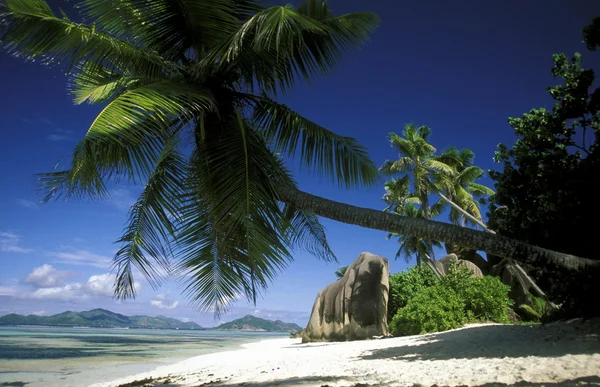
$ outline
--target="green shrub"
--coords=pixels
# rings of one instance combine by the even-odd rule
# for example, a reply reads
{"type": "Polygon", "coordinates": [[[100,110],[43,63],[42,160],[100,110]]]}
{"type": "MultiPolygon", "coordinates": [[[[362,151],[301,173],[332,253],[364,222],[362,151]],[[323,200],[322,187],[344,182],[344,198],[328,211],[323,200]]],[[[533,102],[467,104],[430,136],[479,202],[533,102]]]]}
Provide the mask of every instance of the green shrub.
{"type": "Polygon", "coordinates": [[[400,273],[395,273],[389,277],[389,283],[390,287],[389,291],[388,310],[388,321],[391,322],[392,318],[396,315],[397,311],[407,305],[408,301],[417,294],[425,289],[434,285],[438,282],[435,276],[429,268],[424,263],[419,266],[415,266],[400,273]]]}
{"type": "Polygon", "coordinates": [[[393,288],[398,291],[402,289],[397,282],[404,286],[404,293],[394,296],[395,305],[402,305],[391,320],[390,325],[390,332],[395,335],[410,335],[442,331],[457,328],[468,322],[491,321],[502,323],[509,323],[508,309],[512,304],[512,300],[508,297],[509,287],[501,282],[498,278],[489,276],[474,279],[470,270],[462,266],[451,265],[448,274],[439,281],[432,279],[433,286],[420,280],[422,277],[408,271],[403,277],[399,275],[393,288]],[[397,281],[398,278],[404,282],[397,281]]]}
{"type": "Polygon", "coordinates": [[[443,331],[460,327],[467,322],[464,311],[465,307],[464,300],[455,292],[451,289],[440,284],[424,289],[408,301],[407,305],[398,311],[391,321],[390,326],[390,332],[396,336],[412,335],[443,331]]]}
{"type": "Polygon", "coordinates": [[[498,277],[486,276],[479,278],[473,278],[471,270],[454,264],[450,266],[448,275],[442,278],[441,283],[442,285],[455,291],[465,302],[465,316],[469,322],[490,321],[501,323],[509,323],[510,321],[507,312],[507,308],[512,306],[513,302],[508,295],[510,287],[502,283],[498,277]]]}

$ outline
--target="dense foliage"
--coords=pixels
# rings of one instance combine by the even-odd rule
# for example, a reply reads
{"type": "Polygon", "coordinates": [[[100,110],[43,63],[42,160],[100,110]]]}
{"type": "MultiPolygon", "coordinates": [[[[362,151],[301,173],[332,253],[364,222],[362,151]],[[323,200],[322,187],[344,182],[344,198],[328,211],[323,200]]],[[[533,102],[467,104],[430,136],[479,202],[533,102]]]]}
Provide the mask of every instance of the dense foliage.
{"type": "Polygon", "coordinates": [[[509,287],[505,285],[496,277],[487,276],[480,278],[473,278],[470,271],[466,268],[452,265],[447,276],[438,281],[434,281],[433,286],[424,286],[419,277],[412,273],[405,278],[416,278],[416,286],[408,287],[409,291],[421,286],[408,300],[407,303],[396,312],[390,323],[390,332],[395,335],[408,335],[428,333],[457,328],[468,322],[490,321],[508,324],[509,320],[507,312],[512,303],[508,296],[509,287]]]}
{"type": "Polygon", "coordinates": [[[427,288],[436,284],[437,280],[431,269],[424,264],[420,264],[412,267],[402,272],[390,275],[389,280],[388,318],[388,321],[392,321],[398,310],[406,306],[410,299],[427,288]]]}
{"type": "MultiPolygon", "coordinates": [[[[593,70],[583,68],[581,55],[577,53],[570,59],[564,54],[554,54],[552,74],[563,83],[547,89],[555,102],[551,110],[534,109],[519,118],[510,118],[509,122],[518,138],[512,149],[500,143],[494,160],[502,165],[502,171],[490,171],[490,176],[495,182],[496,195],[492,198],[489,216],[489,227],[504,235],[553,250],[598,260],[595,224],[600,217],[600,208],[597,204],[597,192],[589,185],[598,180],[600,170],[600,88],[593,88],[595,74],[593,70]]],[[[528,256],[521,256],[519,260],[530,263],[530,269],[542,288],[547,290],[552,299],[563,306],[561,310],[568,315],[596,314],[600,311],[590,294],[598,294],[598,272],[590,270],[577,272],[563,271],[545,262],[530,262],[528,256]]],[[[594,49],[600,37],[600,17],[586,28],[584,37],[590,49],[594,49]]]]}
{"type": "Polygon", "coordinates": [[[336,16],[324,1],[307,0],[297,5],[268,6],[257,0],[143,0],[80,0],[75,9],[77,23],[63,11],[55,12],[45,0],[13,0],[0,2],[0,42],[9,52],[26,59],[58,66],[70,76],[70,90],[77,105],[85,102],[105,105],[74,150],[70,165],[40,176],[39,181],[45,197],[105,197],[117,181],[139,184],[144,188],[131,209],[114,262],[117,275],[115,295],[119,298],[135,297],[133,269],[137,268],[154,285],[159,285],[165,273],[175,272],[187,281],[185,291],[196,306],[219,314],[243,294],[252,301],[292,259],[292,249],[303,248],[326,260],[335,259],[316,216],[281,200],[284,193],[298,188],[283,158],[295,155],[311,170],[328,177],[343,188],[374,184],[379,173],[364,149],[354,139],[331,132],[276,101],[279,92],[291,90],[298,82],[308,81],[334,69],[348,49],[362,45],[379,22],[377,16],[368,12],[336,16]]]}
{"type": "MultiPolygon", "coordinates": [[[[383,211],[406,217],[426,219],[432,219],[440,215],[445,208],[449,206],[449,218],[452,223],[463,226],[481,223],[481,215],[477,199],[493,194],[492,190],[476,181],[484,175],[484,171],[473,164],[475,154],[470,150],[451,147],[438,154],[436,148],[428,142],[432,130],[426,126],[418,126],[409,124],[404,127],[402,134],[389,133],[390,143],[398,153],[398,160],[387,160],[381,168],[383,174],[392,178],[385,183],[386,192],[382,199],[389,205],[383,211]]],[[[395,236],[400,244],[396,257],[404,256],[408,263],[415,256],[418,265],[434,258],[434,247],[441,247],[440,241],[408,235],[391,233],[388,238],[395,236]]]]}

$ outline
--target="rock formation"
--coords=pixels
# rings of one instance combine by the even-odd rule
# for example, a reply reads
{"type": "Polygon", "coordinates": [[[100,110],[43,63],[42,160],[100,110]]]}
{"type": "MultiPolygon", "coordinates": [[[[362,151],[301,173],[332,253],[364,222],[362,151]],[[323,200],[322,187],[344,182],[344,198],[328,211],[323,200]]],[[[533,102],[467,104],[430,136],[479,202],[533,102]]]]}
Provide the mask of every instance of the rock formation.
{"type": "Polygon", "coordinates": [[[342,278],[324,288],[317,295],[307,327],[302,332],[302,342],[323,341],[343,341],[369,339],[375,336],[388,336],[387,309],[389,286],[389,264],[387,259],[368,253],[364,252],[349,266],[342,278]]]}
{"type": "Polygon", "coordinates": [[[456,262],[460,266],[466,267],[473,272],[473,276],[478,278],[483,276],[481,269],[475,264],[469,261],[460,259],[459,260],[456,254],[452,253],[434,262],[436,268],[441,275],[447,275],[452,262],[456,262]]]}

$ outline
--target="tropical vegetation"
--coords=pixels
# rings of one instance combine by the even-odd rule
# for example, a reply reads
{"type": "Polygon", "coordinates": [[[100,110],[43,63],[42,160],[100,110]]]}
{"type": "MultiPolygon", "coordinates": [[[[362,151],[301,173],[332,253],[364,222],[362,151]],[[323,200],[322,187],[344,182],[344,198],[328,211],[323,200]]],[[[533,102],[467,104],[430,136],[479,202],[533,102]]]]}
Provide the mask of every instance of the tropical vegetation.
{"type": "MultiPolygon", "coordinates": [[[[597,180],[600,161],[600,88],[594,87],[595,71],[584,68],[581,54],[577,53],[571,57],[564,54],[554,54],[552,74],[562,83],[548,88],[548,92],[554,101],[552,109],[533,109],[521,117],[508,119],[518,139],[511,148],[500,143],[494,159],[500,164],[500,171],[490,171],[490,176],[495,182],[496,195],[491,198],[488,217],[490,227],[503,235],[516,238],[548,249],[591,258],[598,260],[595,228],[591,226],[596,223],[600,215],[596,194],[590,183],[597,180]]],[[[527,264],[535,277],[553,300],[562,305],[561,310],[568,315],[596,314],[600,312],[592,294],[598,294],[600,271],[591,269],[573,272],[567,271],[554,264],[533,262],[527,254],[520,253],[514,258],[527,264]]],[[[584,38],[590,50],[594,50],[600,41],[600,18],[596,18],[584,31],[584,38]]]]}
{"type": "MultiPolygon", "coordinates": [[[[386,176],[393,176],[385,185],[386,192],[382,199],[388,204],[384,211],[402,216],[414,218],[431,219],[439,216],[446,206],[450,206],[449,217],[451,222],[464,227],[469,224],[480,225],[487,229],[483,223],[477,199],[494,194],[490,188],[475,182],[485,174],[481,168],[473,165],[474,153],[467,149],[458,150],[452,147],[438,155],[435,154],[436,148],[428,142],[431,131],[427,126],[417,127],[409,123],[404,129],[401,137],[394,132],[389,135],[391,145],[399,152],[399,159],[394,161],[387,160],[380,169],[386,176]],[[432,194],[436,196],[435,201],[431,199],[432,194]]],[[[400,245],[396,257],[404,256],[407,262],[414,256],[418,264],[435,259],[434,247],[441,247],[441,241],[416,237],[411,235],[390,233],[388,237],[396,236],[400,245]]]]}
{"type": "Polygon", "coordinates": [[[316,215],[348,223],[420,238],[454,243],[506,257],[527,254],[531,260],[544,263],[549,261],[562,268],[581,270],[599,262],[543,249],[502,236],[425,219],[403,217],[339,203],[299,191],[283,157],[297,155],[307,167],[346,188],[375,184],[380,175],[364,149],[353,139],[331,132],[276,101],[279,93],[334,69],[346,50],[363,44],[377,24],[377,16],[365,13],[335,16],[324,1],[308,0],[295,7],[290,5],[265,7],[255,0],[165,0],[125,1],[82,0],[78,6],[80,13],[73,21],[62,10],[58,16],[44,0],[5,0],[1,5],[0,41],[16,56],[58,66],[68,74],[75,103],[92,103],[104,106],[75,150],[69,167],[40,175],[39,180],[47,199],[62,197],[106,197],[114,184],[125,181],[142,185],[143,191],[130,211],[127,227],[119,241],[122,245],[114,260],[117,273],[116,295],[120,298],[134,297],[133,270],[135,266],[155,285],[160,284],[162,272],[174,271],[188,280],[186,292],[197,306],[220,313],[242,293],[252,300],[292,258],[291,249],[301,247],[326,260],[335,259],[316,215]]]}
{"type": "MultiPolygon", "coordinates": [[[[391,333],[397,336],[429,333],[458,328],[469,322],[492,322],[509,323],[508,311],[512,305],[512,301],[508,296],[509,287],[505,285],[497,277],[487,276],[475,279],[469,269],[452,264],[447,275],[438,280],[432,277],[427,278],[422,275],[428,272],[424,266],[422,271],[417,267],[413,268],[406,272],[402,273],[404,281],[390,281],[392,294],[406,294],[410,298],[402,300],[399,308],[395,311],[388,309],[393,316],[390,320],[389,328],[391,333]]],[[[398,302],[390,303],[391,308],[398,307],[398,302]]]]}

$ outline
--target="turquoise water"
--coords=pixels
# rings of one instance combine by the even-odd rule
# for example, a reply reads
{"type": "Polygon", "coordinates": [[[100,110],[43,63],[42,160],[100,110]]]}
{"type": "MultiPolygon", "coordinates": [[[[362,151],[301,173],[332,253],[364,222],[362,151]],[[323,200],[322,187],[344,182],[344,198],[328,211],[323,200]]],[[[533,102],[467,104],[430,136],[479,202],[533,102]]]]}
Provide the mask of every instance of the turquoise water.
{"type": "Polygon", "coordinates": [[[283,333],[249,332],[231,332],[174,330],[118,329],[83,328],[29,327],[0,327],[0,386],[25,386],[29,387],[42,386],[87,386],[93,383],[108,381],[129,375],[152,370],[158,366],[171,364],[190,357],[227,350],[241,349],[241,344],[272,338],[287,337],[283,333]]]}

